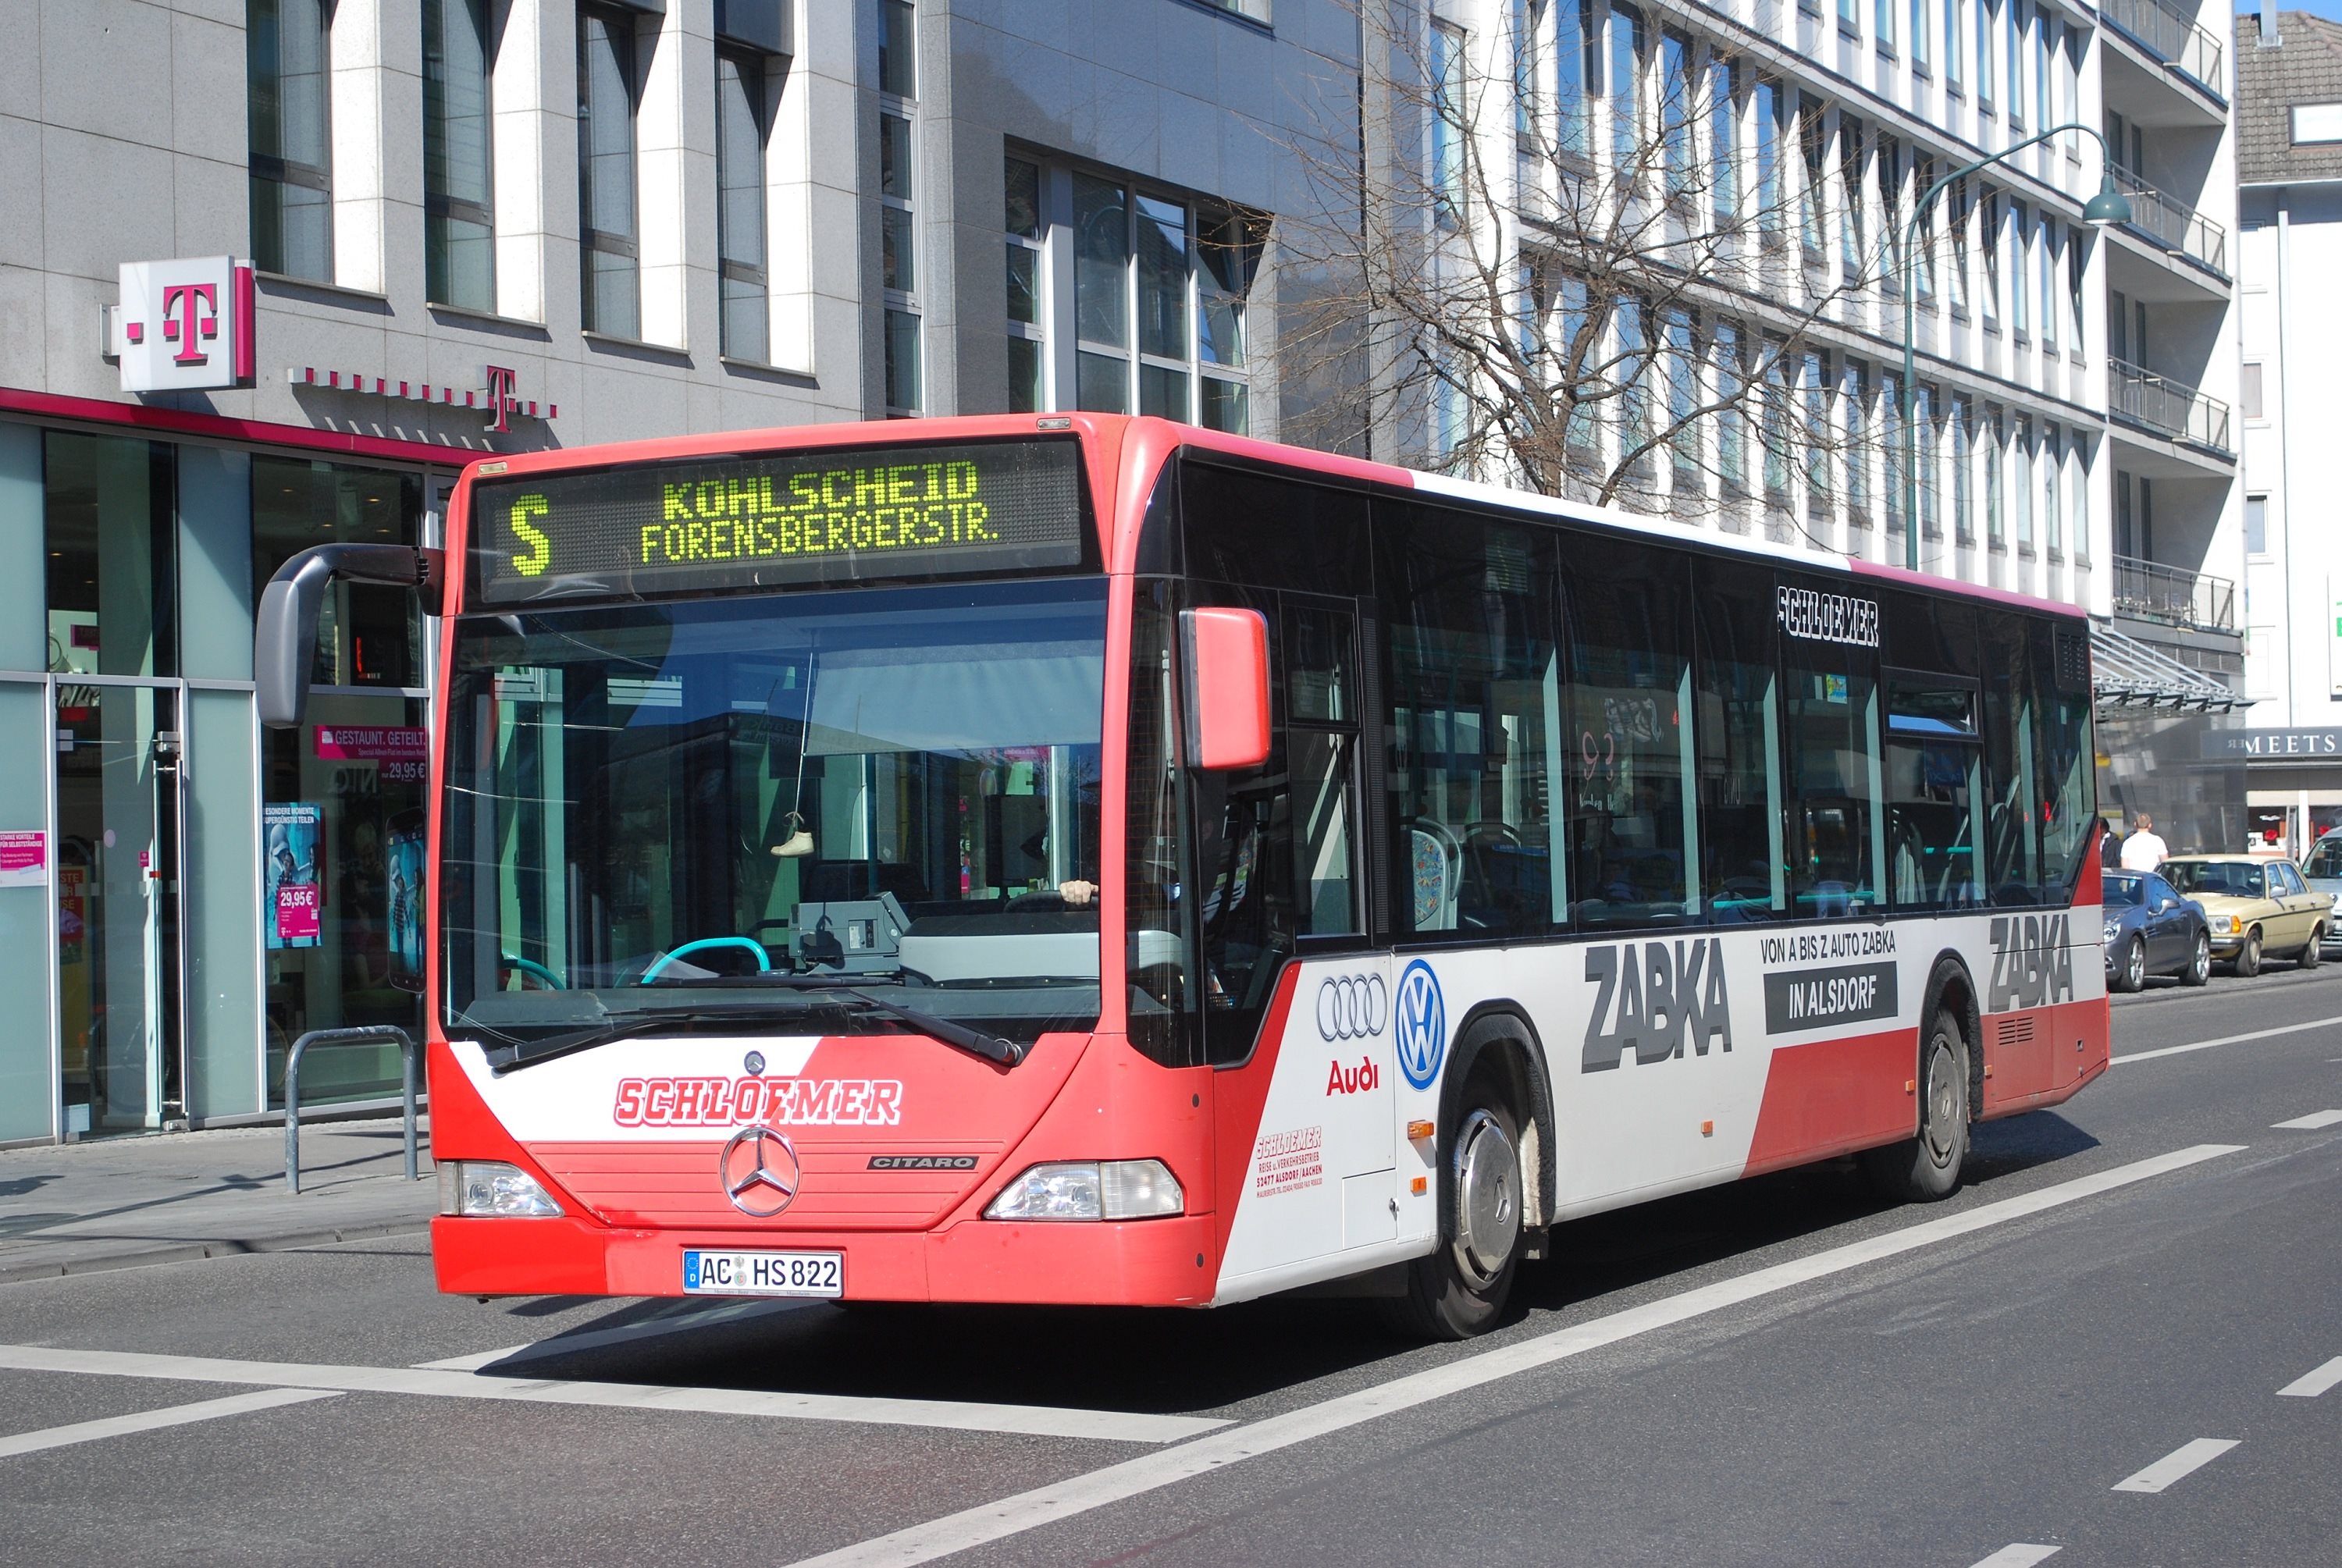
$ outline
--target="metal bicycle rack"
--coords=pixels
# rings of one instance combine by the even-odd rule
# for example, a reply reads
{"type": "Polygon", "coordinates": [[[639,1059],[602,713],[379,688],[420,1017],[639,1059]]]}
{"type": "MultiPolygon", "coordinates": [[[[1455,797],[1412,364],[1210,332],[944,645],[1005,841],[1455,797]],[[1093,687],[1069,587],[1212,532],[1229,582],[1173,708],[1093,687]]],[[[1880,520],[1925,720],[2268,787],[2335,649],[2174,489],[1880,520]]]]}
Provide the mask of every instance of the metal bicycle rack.
{"type": "Polygon", "coordinates": [[[417,1095],[420,1051],[415,1040],[402,1028],[388,1025],[313,1030],[295,1039],[286,1057],[285,1078],[286,1167],[287,1190],[296,1194],[300,1191],[298,1070],[303,1054],[311,1045],[384,1042],[396,1043],[402,1053],[404,1088],[405,1176],[411,1181],[419,1179],[417,1146],[417,1095]]]}

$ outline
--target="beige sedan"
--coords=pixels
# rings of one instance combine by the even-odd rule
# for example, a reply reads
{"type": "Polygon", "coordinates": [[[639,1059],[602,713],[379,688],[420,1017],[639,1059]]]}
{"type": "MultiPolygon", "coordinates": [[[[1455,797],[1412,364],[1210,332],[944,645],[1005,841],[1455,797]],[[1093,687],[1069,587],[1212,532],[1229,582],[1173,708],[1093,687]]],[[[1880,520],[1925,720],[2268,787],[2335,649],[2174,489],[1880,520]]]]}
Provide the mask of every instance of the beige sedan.
{"type": "Polygon", "coordinates": [[[2241,855],[2186,855],[2167,860],[2157,870],[2178,892],[2202,907],[2207,918],[2213,957],[2232,963],[2237,974],[2247,976],[2257,974],[2266,954],[2289,957],[2305,968],[2317,964],[2326,925],[2333,917],[2333,899],[2312,891],[2290,860],[2241,855]]]}

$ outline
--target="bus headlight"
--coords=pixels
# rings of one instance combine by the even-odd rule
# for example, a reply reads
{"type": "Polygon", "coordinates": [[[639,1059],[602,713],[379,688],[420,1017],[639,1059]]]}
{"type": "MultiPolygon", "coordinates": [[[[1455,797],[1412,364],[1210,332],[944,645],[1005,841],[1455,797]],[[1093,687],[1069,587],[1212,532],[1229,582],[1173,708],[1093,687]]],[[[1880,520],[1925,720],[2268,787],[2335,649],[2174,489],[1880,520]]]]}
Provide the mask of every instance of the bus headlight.
{"type": "Polygon", "coordinates": [[[453,1161],[437,1164],[439,1212],[443,1216],[484,1217],[560,1217],[564,1212],[536,1180],[513,1164],[491,1162],[453,1161]]]}
{"type": "Polygon", "coordinates": [[[985,1210],[986,1219],[1056,1221],[1126,1220],[1178,1215],[1184,1212],[1184,1192],[1163,1162],[1148,1159],[1134,1161],[1056,1163],[1033,1165],[1010,1182],[985,1210]]]}

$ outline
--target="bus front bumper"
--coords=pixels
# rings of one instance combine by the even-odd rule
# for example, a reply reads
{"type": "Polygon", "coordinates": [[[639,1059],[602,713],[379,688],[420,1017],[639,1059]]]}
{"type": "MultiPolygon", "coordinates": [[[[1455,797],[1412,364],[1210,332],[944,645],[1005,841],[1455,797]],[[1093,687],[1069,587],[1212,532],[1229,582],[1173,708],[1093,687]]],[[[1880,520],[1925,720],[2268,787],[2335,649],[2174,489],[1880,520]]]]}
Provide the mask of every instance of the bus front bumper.
{"type": "Polygon", "coordinates": [[[1202,1305],[1213,1299],[1220,1242],[1214,1215],[1203,1214],[1131,1222],[1011,1223],[969,1220],[927,1233],[741,1232],[607,1228],[576,1219],[435,1218],[431,1225],[434,1259],[439,1290],[451,1294],[683,1296],[686,1250],[834,1252],[843,1254],[843,1300],[1114,1305],[1202,1305]]]}

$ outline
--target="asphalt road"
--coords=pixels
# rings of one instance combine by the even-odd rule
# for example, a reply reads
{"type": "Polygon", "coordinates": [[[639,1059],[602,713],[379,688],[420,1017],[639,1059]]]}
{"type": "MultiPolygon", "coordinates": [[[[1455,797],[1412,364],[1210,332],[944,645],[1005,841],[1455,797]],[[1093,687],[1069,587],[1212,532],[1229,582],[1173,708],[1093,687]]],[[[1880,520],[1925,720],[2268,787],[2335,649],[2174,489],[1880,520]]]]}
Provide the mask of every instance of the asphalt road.
{"type": "Polygon", "coordinates": [[[2117,1000],[2114,1071],[2066,1108],[1979,1128],[1968,1183],[1939,1206],[1883,1206],[1844,1164],[1796,1171],[1570,1225],[1525,1276],[1513,1322],[1470,1345],[1416,1347],[1389,1338],[1360,1303],[1295,1301],[1182,1314],[445,1299],[434,1293],[421,1241],[387,1240],[0,1285],[0,1562],[802,1563],[1126,1563],[2029,1564],[2326,1564],[2342,1559],[2342,1126],[2278,1127],[2342,1105],[2342,974],[2271,973],[2117,1000]]]}

